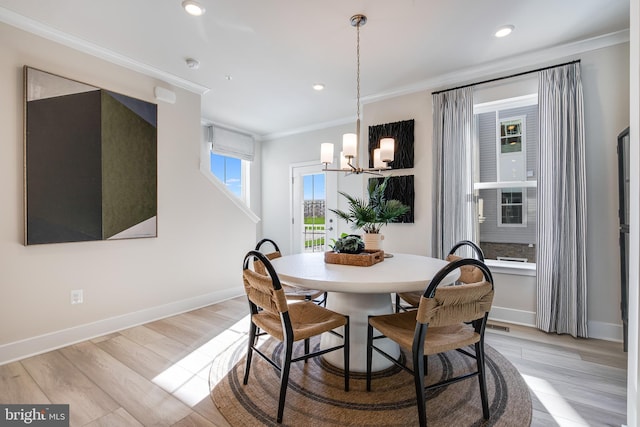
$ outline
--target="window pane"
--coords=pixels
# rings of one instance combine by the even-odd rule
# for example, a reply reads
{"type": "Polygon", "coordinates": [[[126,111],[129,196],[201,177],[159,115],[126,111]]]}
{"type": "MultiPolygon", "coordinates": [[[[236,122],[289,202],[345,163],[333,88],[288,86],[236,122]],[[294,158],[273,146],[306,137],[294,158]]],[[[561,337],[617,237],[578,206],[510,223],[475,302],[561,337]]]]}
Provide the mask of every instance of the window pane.
{"type": "Polygon", "coordinates": [[[512,100],[506,100],[504,107],[493,111],[476,114],[477,150],[474,158],[479,169],[476,174],[476,182],[496,184],[493,188],[477,189],[476,212],[478,216],[478,231],[476,237],[487,259],[525,260],[532,263],[536,263],[536,188],[522,188],[506,182],[534,180],[537,176],[536,154],[538,142],[538,105],[512,105],[512,100]]]}
{"type": "Polygon", "coordinates": [[[221,181],[222,181],[233,194],[240,198],[242,197],[242,185],[241,164],[241,160],[236,158],[221,155],[213,153],[212,152],[210,157],[211,161],[211,172],[221,181]]]}
{"type": "Polygon", "coordinates": [[[502,121],[500,127],[501,136],[500,140],[501,144],[501,153],[522,152],[522,120],[510,120],[508,121],[502,121]]]}
{"type": "Polygon", "coordinates": [[[225,183],[231,192],[235,194],[238,197],[242,197],[242,188],[241,165],[241,160],[236,158],[226,157],[226,174],[225,183]]]}
{"type": "Polygon", "coordinates": [[[522,124],[520,120],[515,120],[513,121],[507,121],[501,123],[501,136],[503,137],[507,136],[520,135],[521,133],[521,126],[522,124]]]}
{"type": "Polygon", "coordinates": [[[521,152],[522,148],[521,137],[517,136],[518,137],[509,137],[501,139],[501,153],[521,152]]]}
{"type": "Polygon", "coordinates": [[[522,224],[522,205],[502,205],[502,224],[522,224]]]}
{"type": "Polygon", "coordinates": [[[504,191],[503,189],[502,194],[502,203],[505,204],[521,204],[522,202],[522,192],[504,191]]]}
{"type": "Polygon", "coordinates": [[[324,250],[325,238],[325,210],[326,200],[325,177],[324,173],[308,175],[303,176],[304,198],[304,227],[305,251],[312,252],[324,250]]]}

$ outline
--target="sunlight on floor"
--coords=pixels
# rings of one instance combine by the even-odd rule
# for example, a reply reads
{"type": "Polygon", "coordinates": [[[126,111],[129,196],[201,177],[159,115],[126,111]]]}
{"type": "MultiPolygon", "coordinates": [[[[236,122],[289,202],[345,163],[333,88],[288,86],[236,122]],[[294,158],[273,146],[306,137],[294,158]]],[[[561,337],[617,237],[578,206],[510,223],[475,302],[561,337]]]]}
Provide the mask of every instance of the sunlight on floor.
{"type": "Polygon", "coordinates": [[[589,426],[588,422],[584,420],[581,416],[548,381],[528,375],[521,374],[530,389],[546,409],[553,418],[559,427],[566,427],[589,426]]]}
{"type": "MultiPolygon", "coordinates": [[[[212,364],[219,358],[229,357],[227,351],[246,338],[249,322],[248,315],[215,337],[187,355],[153,378],[153,382],[165,390],[171,393],[185,403],[192,407],[200,402],[209,395],[211,388],[215,386],[219,380],[225,376],[227,372],[210,372],[212,364]]],[[[220,362],[215,364],[219,366],[220,362]]]]}

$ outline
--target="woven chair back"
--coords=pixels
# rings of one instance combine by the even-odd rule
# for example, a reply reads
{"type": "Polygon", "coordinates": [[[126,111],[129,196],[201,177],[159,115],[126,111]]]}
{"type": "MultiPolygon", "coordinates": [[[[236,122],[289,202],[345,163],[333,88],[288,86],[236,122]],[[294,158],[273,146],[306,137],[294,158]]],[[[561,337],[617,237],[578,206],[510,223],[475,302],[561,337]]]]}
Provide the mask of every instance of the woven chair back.
{"type": "MultiPolygon", "coordinates": [[[[464,283],[475,283],[483,280],[483,274],[481,270],[477,267],[472,265],[465,265],[460,268],[460,275],[457,281],[464,283]]],[[[446,261],[451,262],[457,261],[463,259],[461,256],[450,254],[446,257],[446,261]]]]}
{"type": "Polygon", "coordinates": [[[427,298],[422,296],[420,302],[416,318],[418,322],[426,324],[430,326],[445,326],[455,324],[462,322],[469,322],[484,317],[491,309],[494,293],[492,284],[488,281],[484,280],[476,283],[457,285],[459,286],[448,286],[437,289],[433,298],[427,298]]]}
{"type": "MultiPolygon", "coordinates": [[[[254,263],[254,271],[255,271],[263,275],[267,275],[267,272],[265,267],[263,263],[259,260],[255,260],[254,263]]],[[[281,251],[276,251],[269,253],[263,255],[269,260],[269,261],[278,258],[282,256],[280,252],[281,251]]]]}
{"type": "Polygon", "coordinates": [[[288,306],[286,297],[275,272],[268,259],[262,254],[252,250],[245,258],[245,266],[243,270],[243,282],[245,291],[250,301],[258,307],[272,314],[277,315],[288,311],[288,306]],[[248,257],[254,257],[254,269],[258,263],[262,271],[253,271],[248,268],[248,257]]]}

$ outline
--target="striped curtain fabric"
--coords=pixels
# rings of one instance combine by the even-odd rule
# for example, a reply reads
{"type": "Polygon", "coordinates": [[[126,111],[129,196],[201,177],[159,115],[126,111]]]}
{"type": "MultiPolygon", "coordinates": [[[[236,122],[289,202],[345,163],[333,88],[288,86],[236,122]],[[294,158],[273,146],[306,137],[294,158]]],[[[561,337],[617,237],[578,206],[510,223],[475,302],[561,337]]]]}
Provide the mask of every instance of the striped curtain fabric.
{"type": "Polygon", "coordinates": [[[579,62],[539,72],[539,120],[540,132],[537,188],[538,192],[537,207],[538,216],[537,237],[537,327],[544,331],[570,334],[575,337],[588,337],[587,324],[586,228],[586,195],[583,97],[579,62]]]}
{"type": "Polygon", "coordinates": [[[473,152],[473,87],[469,87],[433,94],[433,116],[434,194],[433,198],[434,214],[432,240],[432,256],[443,258],[454,244],[461,240],[474,240],[476,223],[473,195],[473,172],[472,168],[473,152]]]}

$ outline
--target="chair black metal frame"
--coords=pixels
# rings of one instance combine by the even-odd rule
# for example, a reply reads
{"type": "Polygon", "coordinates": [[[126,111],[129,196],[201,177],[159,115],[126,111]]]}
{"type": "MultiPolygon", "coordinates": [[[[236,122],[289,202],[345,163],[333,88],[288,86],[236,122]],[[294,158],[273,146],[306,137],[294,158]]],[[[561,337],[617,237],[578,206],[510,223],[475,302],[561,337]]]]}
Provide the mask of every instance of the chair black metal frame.
{"type": "MultiPolygon", "coordinates": [[[[247,385],[249,377],[251,364],[254,351],[280,372],[280,383],[277,422],[281,423],[282,421],[291,363],[310,359],[336,350],[343,349],[344,367],[345,391],[349,391],[349,316],[344,315],[345,321],[342,334],[330,329],[320,331],[312,336],[327,332],[337,336],[343,339],[343,344],[310,353],[310,337],[304,338],[304,355],[293,358],[293,344],[302,338],[296,339],[294,322],[301,319],[292,319],[289,312],[290,307],[286,302],[280,281],[275,270],[266,256],[261,252],[254,250],[246,254],[243,265],[243,276],[246,283],[245,271],[249,269],[250,261],[257,260],[263,264],[273,286],[273,292],[270,299],[280,301],[274,305],[280,304],[279,314],[281,325],[283,347],[282,358],[280,364],[259,349],[257,345],[259,336],[272,335],[260,329],[254,322],[254,316],[265,313],[265,308],[257,305],[247,293],[251,316],[248,344],[248,351],[246,357],[246,366],[243,384],[247,385]]],[[[338,314],[309,301],[292,304],[296,306],[309,305],[308,309],[313,308],[312,312],[338,314]]]]}
{"type": "MultiPolygon", "coordinates": [[[[301,289],[296,289],[295,293],[288,291],[293,287],[284,283],[284,288],[285,294],[290,299],[302,299],[308,301],[312,301],[315,303],[326,307],[327,296],[327,292],[311,289],[302,291],[301,289]]],[[[282,255],[277,244],[274,240],[268,238],[264,238],[256,244],[255,250],[261,252],[266,255],[269,260],[273,259],[282,255]],[[262,250],[262,246],[266,244],[271,244],[275,252],[266,253],[262,250]]]]}
{"type": "MultiPolygon", "coordinates": [[[[482,250],[478,245],[473,242],[469,240],[461,240],[454,245],[450,250],[447,256],[454,255],[457,250],[463,246],[467,246],[471,247],[474,253],[475,257],[479,260],[483,262],[485,261],[484,254],[482,250]]],[[[401,293],[395,293],[395,312],[405,311],[417,308],[417,306],[412,304],[406,305],[402,303],[403,299],[401,293]]],[[[404,293],[408,295],[413,293],[404,293]]]]}
{"type": "MultiPolygon", "coordinates": [[[[424,345],[429,325],[418,321],[417,320],[413,337],[412,355],[413,369],[409,368],[400,361],[374,345],[375,340],[387,338],[385,335],[373,336],[374,327],[368,323],[366,390],[371,391],[371,370],[373,350],[385,357],[393,363],[414,376],[420,427],[427,426],[426,407],[426,391],[449,385],[456,382],[476,376],[478,377],[482,404],[483,417],[486,421],[490,416],[485,375],[484,333],[486,328],[488,313],[487,311],[484,316],[469,323],[479,335],[479,340],[474,345],[476,352],[472,353],[462,348],[456,348],[457,351],[476,360],[477,370],[452,378],[447,379],[425,387],[424,380],[426,373],[426,356],[424,352],[424,345]]],[[[425,291],[422,297],[434,299],[437,287],[450,272],[465,265],[472,265],[479,268],[482,272],[486,281],[490,283],[493,292],[494,286],[492,274],[484,262],[471,258],[464,258],[450,263],[439,271],[434,277],[425,291]]],[[[406,316],[408,313],[397,313],[390,316],[406,316]]],[[[377,316],[369,316],[370,319],[377,316]]]]}

